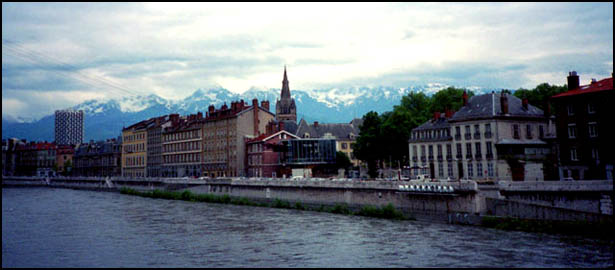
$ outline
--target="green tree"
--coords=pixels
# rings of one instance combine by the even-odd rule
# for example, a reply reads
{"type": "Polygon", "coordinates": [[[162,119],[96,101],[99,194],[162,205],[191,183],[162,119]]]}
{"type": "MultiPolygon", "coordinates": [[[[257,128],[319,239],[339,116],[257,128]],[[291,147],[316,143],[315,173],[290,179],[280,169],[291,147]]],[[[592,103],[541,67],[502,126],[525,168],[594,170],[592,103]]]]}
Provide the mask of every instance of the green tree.
{"type": "Polygon", "coordinates": [[[431,97],[431,105],[430,112],[443,112],[448,109],[454,111],[459,110],[463,105],[463,93],[465,90],[469,98],[475,95],[474,93],[465,89],[452,87],[448,87],[448,88],[440,90],[431,97]]]}
{"type": "Polygon", "coordinates": [[[521,88],[515,91],[513,95],[516,97],[521,99],[526,98],[528,99],[528,103],[543,110],[545,110],[550,97],[557,94],[567,91],[567,87],[565,84],[564,86],[550,85],[547,83],[543,83],[530,90],[521,88]]]}
{"type": "Polygon", "coordinates": [[[336,154],[336,165],[337,169],[346,169],[352,165],[352,164],[349,158],[345,153],[341,151],[337,151],[336,154]]]}
{"type": "Polygon", "coordinates": [[[363,116],[363,123],[360,128],[360,132],[353,149],[354,155],[359,159],[366,162],[368,166],[368,174],[372,177],[376,177],[377,173],[377,162],[381,157],[383,153],[382,147],[384,146],[380,132],[382,122],[377,112],[371,111],[363,116]]]}

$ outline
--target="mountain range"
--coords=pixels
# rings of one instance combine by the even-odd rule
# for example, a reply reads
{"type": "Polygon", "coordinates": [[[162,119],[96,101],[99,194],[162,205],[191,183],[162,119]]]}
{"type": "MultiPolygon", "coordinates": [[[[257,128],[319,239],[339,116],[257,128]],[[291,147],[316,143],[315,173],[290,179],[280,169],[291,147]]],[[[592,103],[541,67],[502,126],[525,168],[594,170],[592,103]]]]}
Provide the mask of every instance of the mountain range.
{"type": "MultiPolygon", "coordinates": [[[[243,93],[234,93],[222,87],[214,87],[207,89],[198,89],[191,95],[181,100],[169,100],[155,95],[122,97],[114,99],[89,100],[70,108],[77,110],[84,110],[85,116],[85,135],[84,141],[95,140],[101,140],[118,137],[121,133],[122,128],[146,119],[171,113],[179,113],[180,115],[193,114],[199,111],[206,112],[208,106],[213,104],[218,108],[225,103],[229,106],[232,101],[242,100],[251,105],[252,99],[265,100],[270,100],[270,110],[275,113],[275,104],[280,94],[280,90],[272,88],[268,89],[251,88],[243,93]]],[[[402,97],[413,91],[420,92],[430,95],[449,86],[440,84],[428,84],[421,86],[413,86],[405,88],[397,88],[384,86],[372,87],[330,88],[314,90],[291,90],[291,94],[296,103],[298,120],[303,119],[309,122],[318,121],[322,123],[348,123],[354,118],[359,118],[371,110],[380,113],[392,110],[394,105],[398,105],[402,97]]],[[[27,121],[2,118],[2,138],[18,138],[39,141],[54,141],[54,113],[40,119],[27,121]]],[[[490,92],[492,90],[475,87],[469,89],[477,94],[490,92]]]]}

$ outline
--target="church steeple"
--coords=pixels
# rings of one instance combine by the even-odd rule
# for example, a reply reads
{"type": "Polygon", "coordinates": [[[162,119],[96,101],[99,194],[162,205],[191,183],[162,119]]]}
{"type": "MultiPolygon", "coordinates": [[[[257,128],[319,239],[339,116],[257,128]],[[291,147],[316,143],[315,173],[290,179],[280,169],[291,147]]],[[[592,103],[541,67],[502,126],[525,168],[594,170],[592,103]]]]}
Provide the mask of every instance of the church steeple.
{"type": "Polygon", "coordinates": [[[281,97],[282,99],[286,98],[290,98],[290,95],[289,82],[287,78],[286,66],[284,66],[284,74],[282,83],[283,83],[281,91],[281,97]]]}

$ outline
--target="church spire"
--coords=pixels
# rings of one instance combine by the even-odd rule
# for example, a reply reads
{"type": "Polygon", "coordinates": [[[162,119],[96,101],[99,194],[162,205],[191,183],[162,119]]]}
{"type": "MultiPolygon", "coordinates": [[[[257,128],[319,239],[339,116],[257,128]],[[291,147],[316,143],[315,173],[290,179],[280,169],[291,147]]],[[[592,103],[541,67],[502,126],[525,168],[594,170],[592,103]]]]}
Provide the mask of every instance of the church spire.
{"type": "Polygon", "coordinates": [[[286,98],[290,98],[290,94],[289,83],[287,77],[286,66],[284,66],[284,71],[283,82],[282,80],[283,85],[281,91],[281,97],[282,99],[286,98]]]}

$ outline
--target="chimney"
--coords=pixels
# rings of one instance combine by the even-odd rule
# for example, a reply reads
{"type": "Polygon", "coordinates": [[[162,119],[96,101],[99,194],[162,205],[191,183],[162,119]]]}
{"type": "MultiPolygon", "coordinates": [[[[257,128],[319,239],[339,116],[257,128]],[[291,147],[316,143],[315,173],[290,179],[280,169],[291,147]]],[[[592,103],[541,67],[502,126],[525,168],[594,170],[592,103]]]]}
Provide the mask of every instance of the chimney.
{"type": "Polygon", "coordinates": [[[215,109],[214,105],[210,105],[208,108],[208,111],[210,115],[215,111],[215,109]]]}
{"type": "Polygon", "coordinates": [[[179,114],[171,114],[170,117],[171,120],[173,125],[176,125],[179,119],[179,114]]]}
{"type": "Polygon", "coordinates": [[[433,116],[434,120],[438,120],[440,117],[440,112],[436,112],[438,111],[434,112],[433,116]]]}
{"type": "Polygon", "coordinates": [[[507,93],[501,93],[500,102],[501,104],[501,108],[502,114],[508,114],[508,100],[506,94],[507,93]]]}
{"type": "Polygon", "coordinates": [[[468,96],[465,90],[464,91],[462,96],[463,100],[463,106],[466,106],[468,103],[468,96]]]}
{"type": "Polygon", "coordinates": [[[202,112],[199,111],[197,114],[197,118],[200,120],[203,119],[203,115],[202,112]]]}
{"type": "Polygon", "coordinates": [[[522,106],[524,110],[528,110],[528,100],[527,98],[523,98],[522,101],[522,106]]]}
{"type": "Polygon", "coordinates": [[[222,105],[221,110],[227,110],[228,108],[228,106],[226,104],[226,102],[222,105]]]}
{"type": "Polygon", "coordinates": [[[315,121],[314,123],[314,127],[318,127],[318,121],[315,121]]]}
{"type": "Polygon", "coordinates": [[[259,115],[258,117],[259,111],[258,105],[258,101],[256,98],[252,100],[253,112],[253,134],[256,136],[260,135],[259,126],[259,115]]]}
{"type": "Polygon", "coordinates": [[[591,80],[591,84],[593,84],[597,82],[596,78],[592,78],[591,80]]]}
{"type": "Polygon", "coordinates": [[[452,117],[454,113],[452,110],[447,109],[445,112],[445,116],[447,119],[452,117]]]}
{"type": "Polygon", "coordinates": [[[284,130],[284,122],[279,122],[279,127],[278,131],[284,130]]]}
{"type": "Polygon", "coordinates": [[[269,105],[269,101],[261,101],[261,107],[262,107],[268,111],[270,110],[269,105]]]}
{"type": "Polygon", "coordinates": [[[569,76],[567,77],[568,81],[568,90],[572,90],[578,88],[580,85],[579,81],[579,77],[576,72],[577,71],[571,71],[570,73],[569,71],[569,76]]]}

